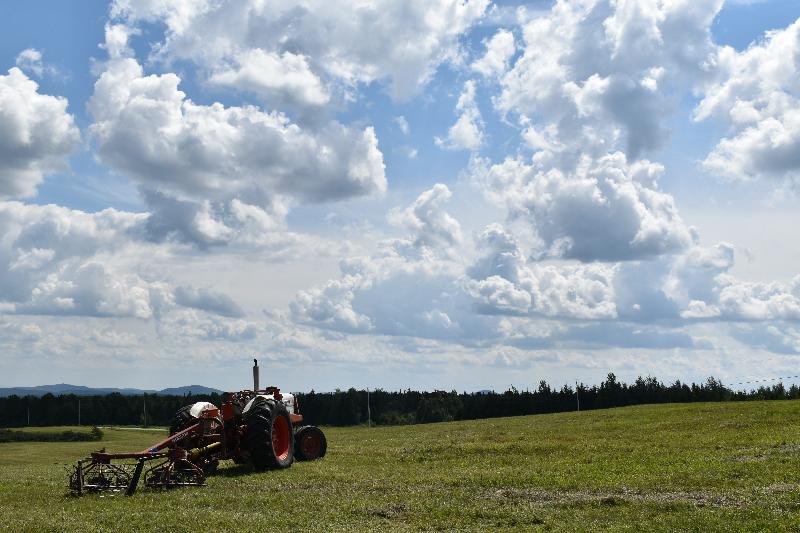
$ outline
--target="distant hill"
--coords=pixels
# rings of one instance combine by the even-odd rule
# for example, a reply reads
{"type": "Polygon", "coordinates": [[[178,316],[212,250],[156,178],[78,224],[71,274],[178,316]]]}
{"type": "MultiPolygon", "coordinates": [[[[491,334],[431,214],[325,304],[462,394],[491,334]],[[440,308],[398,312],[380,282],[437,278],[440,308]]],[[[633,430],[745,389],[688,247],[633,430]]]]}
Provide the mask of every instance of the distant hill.
{"type": "Polygon", "coordinates": [[[202,394],[207,394],[220,393],[225,392],[212,388],[200,385],[189,385],[180,387],[166,388],[159,391],[156,393],[163,395],[175,395],[182,396],[190,393],[195,395],[202,394]]]}
{"type": "Polygon", "coordinates": [[[173,395],[182,396],[188,394],[203,394],[222,393],[220,390],[200,385],[190,385],[179,387],[166,388],[161,390],[146,390],[131,388],[95,388],[83,386],[66,384],[54,384],[29,387],[22,387],[0,388],[0,397],[6,397],[14,395],[21,396],[42,396],[49,393],[54,395],[69,394],[80,396],[103,395],[117,392],[124,395],[139,395],[146,394],[173,395]]]}

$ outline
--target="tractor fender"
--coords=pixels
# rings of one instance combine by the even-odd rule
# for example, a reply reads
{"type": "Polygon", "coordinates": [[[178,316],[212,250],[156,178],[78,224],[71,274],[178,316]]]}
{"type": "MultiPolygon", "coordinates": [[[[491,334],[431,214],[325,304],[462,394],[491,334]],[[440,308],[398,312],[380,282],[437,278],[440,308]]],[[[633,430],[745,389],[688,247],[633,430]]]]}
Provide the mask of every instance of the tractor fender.
{"type": "MultiPolygon", "coordinates": [[[[295,408],[296,404],[294,395],[290,393],[282,393],[282,399],[281,403],[283,403],[290,414],[296,414],[295,408]]],[[[257,398],[274,399],[274,395],[270,394],[261,394],[248,401],[243,410],[243,414],[248,412],[257,398]]]]}
{"type": "Polygon", "coordinates": [[[261,394],[254,397],[249,401],[247,403],[243,409],[242,413],[245,414],[249,411],[256,401],[262,401],[258,398],[270,399],[274,399],[274,396],[271,394],[261,394]]]}

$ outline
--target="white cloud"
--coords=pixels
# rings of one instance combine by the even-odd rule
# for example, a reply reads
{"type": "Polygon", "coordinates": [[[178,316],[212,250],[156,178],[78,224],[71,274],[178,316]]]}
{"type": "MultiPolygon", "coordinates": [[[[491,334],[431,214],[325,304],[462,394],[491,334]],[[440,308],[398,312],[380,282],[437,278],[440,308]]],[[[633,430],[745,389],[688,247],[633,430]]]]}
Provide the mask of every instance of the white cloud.
{"type": "Polygon", "coordinates": [[[622,268],[616,284],[621,295],[618,304],[621,316],[631,319],[644,321],[662,318],[673,319],[679,317],[687,321],[767,321],[800,319],[800,276],[788,283],[757,283],[738,279],[729,273],[734,265],[734,248],[725,242],[710,247],[691,246],[685,253],[669,258],[663,258],[649,262],[635,263],[622,268]]]}
{"type": "Polygon", "coordinates": [[[435,145],[450,150],[468,150],[475,151],[481,146],[484,140],[483,127],[483,121],[478,107],[475,101],[475,83],[472,79],[465,83],[456,105],[456,110],[461,113],[455,124],[449,128],[446,139],[435,137],[435,145]]]}
{"type": "Polygon", "coordinates": [[[679,2],[588,0],[576,2],[557,1],[549,13],[531,20],[523,26],[524,47],[522,55],[501,79],[502,91],[495,103],[500,111],[535,119],[556,126],[560,141],[572,152],[571,162],[584,153],[598,157],[622,144],[629,158],[634,159],[661,146],[667,137],[660,123],[671,107],[664,91],[654,90],[664,82],[675,84],[681,81],[691,84],[704,77],[704,66],[714,50],[709,30],[712,21],[722,4],[721,0],[698,2],[679,2]]]}
{"type": "Polygon", "coordinates": [[[52,205],[42,206],[3,201],[0,205],[0,304],[7,313],[43,315],[69,315],[111,317],[160,318],[163,314],[180,307],[189,307],[225,317],[240,318],[245,313],[229,296],[214,290],[183,285],[175,288],[167,274],[153,277],[147,266],[154,256],[166,256],[167,261],[179,261],[169,248],[148,243],[146,239],[150,214],[130,213],[108,209],[93,214],[52,205]]]}
{"type": "Polygon", "coordinates": [[[408,122],[404,116],[398,116],[393,119],[402,133],[407,136],[410,132],[410,127],[408,122]]]}
{"type": "Polygon", "coordinates": [[[88,105],[94,121],[89,130],[97,143],[97,154],[102,162],[133,179],[143,191],[145,200],[154,211],[147,228],[154,238],[175,237],[204,247],[233,242],[280,246],[290,239],[282,225],[290,203],[303,201],[315,202],[383,193],[387,187],[383,160],[373,128],[350,128],[333,121],[324,122],[312,129],[301,128],[279,112],[266,113],[255,107],[226,107],[221,104],[196,105],[178,87],[180,80],[175,74],[146,75],[125,44],[131,29],[117,25],[107,27],[106,48],[111,55],[95,85],[95,92],[88,105]]]}
{"type": "Polygon", "coordinates": [[[240,306],[229,296],[212,289],[206,288],[196,288],[188,286],[180,286],[175,288],[174,294],[175,302],[179,305],[192,308],[209,311],[219,315],[234,318],[240,318],[244,316],[244,313],[240,306]]]}
{"type": "Polygon", "coordinates": [[[598,266],[557,267],[527,264],[516,240],[499,225],[487,227],[476,245],[482,252],[481,259],[471,266],[467,264],[458,224],[443,208],[443,200],[449,198],[449,192],[442,184],[424,192],[407,208],[394,210],[394,217],[400,219],[411,232],[406,239],[385,241],[375,255],[342,261],[341,277],[299,293],[291,306],[293,319],[297,322],[342,332],[443,339],[458,342],[496,342],[504,334],[500,330],[500,315],[556,317],[579,319],[606,319],[615,317],[613,286],[614,267],[598,266]]]}
{"type": "Polygon", "coordinates": [[[44,284],[49,276],[56,275],[64,266],[95,255],[100,250],[112,252],[125,245],[143,226],[146,215],[126,213],[110,209],[91,214],[51,205],[45,206],[28,205],[15,202],[0,203],[0,289],[1,298],[6,301],[22,303],[30,299],[33,292],[39,285],[44,284]]]}
{"type": "Polygon", "coordinates": [[[17,67],[24,71],[31,73],[37,77],[41,78],[45,72],[45,68],[42,59],[42,55],[40,51],[32,48],[28,48],[19,53],[15,61],[17,67]]]}
{"type": "Polygon", "coordinates": [[[412,250],[416,253],[438,255],[448,255],[452,248],[461,242],[461,230],[459,222],[451,216],[444,210],[444,206],[453,195],[446,185],[436,184],[430,189],[424,192],[410,205],[404,209],[394,209],[389,214],[389,220],[395,225],[406,228],[414,238],[407,241],[397,241],[395,248],[402,250],[412,250]]]}
{"type": "Polygon", "coordinates": [[[30,79],[18,68],[14,67],[9,70],[7,75],[0,75],[0,196],[32,196],[46,174],[65,169],[67,156],[76,148],[80,141],[80,133],[74,122],[73,116],[67,112],[67,99],[38,93],[38,84],[30,79]]]}
{"type": "Polygon", "coordinates": [[[90,130],[98,144],[98,154],[102,161],[132,177],[146,188],[181,198],[228,200],[237,195],[255,205],[266,205],[277,194],[314,201],[384,192],[386,187],[383,160],[373,128],[351,129],[332,121],[316,132],[304,130],[278,112],[266,113],[254,107],[226,107],[218,103],[209,106],[193,104],[178,88],[181,79],[174,74],[144,76],[140,65],[133,58],[112,57],[96,84],[89,108],[95,120],[90,130]]]}
{"type": "Polygon", "coordinates": [[[104,317],[120,316],[150,319],[157,312],[160,305],[169,299],[168,289],[164,283],[149,283],[134,275],[120,275],[110,272],[101,263],[89,262],[79,266],[75,264],[64,265],[61,269],[48,275],[32,290],[28,301],[17,304],[15,312],[25,314],[99,316],[104,317]]]}
{"type": "Polygon", "coordinates": [[[485,43],[486,51],[483,57],[472,63],[471,68],[484,76],[488,77],[501,75],[507,70],[509,61],[516,52],[516,47],[513,33],[507,30],[501,29],[489,40],[485,43]]]}
{"type": "Polygon", "coordinates": [[[695,109],[695,120],[702,120],[712,116],[721,118],[730,124],[733,134],[720,140],[702,164],[710,173],[736,180],[744,180],[756,178],[773,178],[798,183],[800,176],[800,122],[800,90],[799,71],[794,58],[799,52],[800,20],[784,29],[768,32],[764,41],[739,53],[730,47],[720,47],[715,62],[716,79],[705,88],[703,99],[695,109]]]}
{"type": "Polygon", "coordinates": [[[682,220],[671,196],[659,190],[657,180],[663,170],[660,165],[646,161],[628,163],[624,154],[615,152],[596,161],[584,156],[573,174],[550,168],[535,157],[531,166],[517,159],[508,159],[502,163],[486,167],[476,166],[474,174],[485,194],[495,202],[509,208],[513,216],[527,220],[542,243],[538,255],[577,259],[583,261],[614,261],[635,259],[677,252],[691,244],[694,237],[682,220]]]}
{"type": "Polygon", "coordinates": [[[695,242],[694,232],[683,223],[672,196],[659,188],[658,179],[665,168],[642,157],[662,146],[668,135],[661,123],[672,108],[672,94],[680,94],[711,75],[707,66],[715,51],[709,27],[721,5],[721,0],[696,3],[681,2],[586,0],[577,2],[557,1],[549,12],[524,22],[522,53],[499,79],[501,93],[494,98],[494,105],[503,115],[517,117],[525,146],[533,151],[530,160],[523,154],[493,165],[485,160],[473,160],[473,173],[486,197],[497,205],[508,209],[510,222],[526,222],[538,243],[532,250],[536,258],[577,259],[581,261],[629,261],[679,253],[695,242]]]}
{"type": "Polygon", "coordinates": [[[466,284],[466,289],[478,305],[479,312],[488,314],[531,315],[588,319],[608,319],[616,317],[613,282],[615,267],[604,265],[577,266],[571,265],[543,265],[535,263],[528,263],[517,239],[497,223],[484,229],[478,240],[478,249],[485,251],[481,258],[467,270],[470,277],[466,284]]]}
{"type": "Polygon", "coordinates": [[[796,355],[800,354],[800,330],[796,327],[785,324],[755,324],[757,325],[739,326],[735,326],[731,328],[731,336],[751,348],[754,347],[764,349],[770,352],[785,355],[796,355]]]}
{"type": "Polygon", "coordinates": [[[291,254],[300,246],[318,248],[312,237],[289,231],[284,221],[289,208],[277,197],[271,204],[262,206],[247,204],[235,198],[227,201],[191,200],[180,200],[168,195],[146,190],[143,194],[151,212],[146,224],[147,237],[155,242],[166,241],[190,242],[200,248],[221,247],[238,248],[254,252],[258,250],[269,251],[276,258],[291,254]]]}
{"type": "Polygon", "coordinates": [[[168,287],[163,282],[149,282],[132,272],[115,272],[106,254],[112,254],[124,248],[141,233],[146,215],[126,213],[110,209],[91,214],[55,206],[33,206],[12,202],[0,203],[0,274],[1,300],[13,304],[13,311],[17,313],[98,316],[130,316],[147,319],[152,317],[159,307],[171,299],[168,287]]]}
{"type": "Polygon", "coordinates": [[[169,315],[161,324],[162,335],[196,338],[202,340],[237,342],[252,341],[258,337],[261,329],[254,323],[240,319],[222,318],[215,316],[210,316],[191,310],[180,310],[169,315]]]}
{"type": "Polygon", "coordinates": [[[297,322],[342,332],[456,339],[475,338],[485,328],[477,324],[484,320],[469,312],[469,300],[459,286],[462,269],[454,260],[454,251],[461,241],[460,224],[443,209],[451,194],[446,186],[438,184],[423,193],[406,208],[392,210],[389,219],[410,231],[406,238],[383,241],[377,254],[342,261],[340,278],[298,293],[291,305],[292,317],[297,322]]]}
{"type": "Polygon", "coordinates": [[[117,0],[111,7],[112,16],[130,21],[162,21],[167,25],[166,40],[157,48],[156,55],[166,60],[190,59],[213,74],[231,62],[239,64],[239,71],[250,69],[248,57],[252,53],[281,58],[286,51],[307,58],[309,72],[334,84],[352,85],[383,80],[390,80],[392,94],[401,100],[409,97],[428,81],[441,63],[455,56],[459,36],[481,17],[489,4],[488,0],[417,0],[401,3],[385,0],[355,5],[347,1],[287,0],[266,4],[257,0],[181,3],[162,1],[136,2],[117,0]]]}
{"type": "Polygon", "coordinates": [[[209,81],[213,84],[224,85],[257,93],[263,96],[268,103],[275,104],[287,103],[307,107],[323,106],[329,102],[330,96],[316,75],[312,72],[305,56],[285,51],[281,54],[274,52],[266,52],[260,49],[251,49],[235,56],[232,64],[218,68],[211,76],[209,81]]]}

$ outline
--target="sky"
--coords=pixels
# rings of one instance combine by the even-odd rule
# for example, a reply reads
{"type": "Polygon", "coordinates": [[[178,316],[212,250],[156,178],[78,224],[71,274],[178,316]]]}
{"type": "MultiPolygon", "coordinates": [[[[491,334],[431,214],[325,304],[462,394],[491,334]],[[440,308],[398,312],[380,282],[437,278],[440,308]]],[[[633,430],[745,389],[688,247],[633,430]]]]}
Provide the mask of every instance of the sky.
{"type": "Polygon", "coordinates": [[[796,374],[800,345],[800,4],[793,0],[572,0],[519,3],[482,0],[235,0],[94,0],[76,3],[35,1],[0,3],[0,387],[64,382],[92,386],[159,388],[195,383],[231,390],[247,387],[252,357],[262,365],[262,380],[293,391],[362,387],[474,390],[600,382],[609,371],[626,381],[651,374],[665,381],[698,381],[712,375],[728,384],[796,374]]]}

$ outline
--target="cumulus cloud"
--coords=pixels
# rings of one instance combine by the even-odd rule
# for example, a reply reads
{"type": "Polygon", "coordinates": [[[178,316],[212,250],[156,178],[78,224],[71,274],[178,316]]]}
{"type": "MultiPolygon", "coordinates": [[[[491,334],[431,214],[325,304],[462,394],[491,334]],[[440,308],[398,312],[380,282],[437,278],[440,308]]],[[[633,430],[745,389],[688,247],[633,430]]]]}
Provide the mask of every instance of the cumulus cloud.
{"type": "Polygon", "coordinates": [[[574,173],[565,173],[535,159],[531,165],[517,159],[507,159],[502,163],[490,166],[476,165],[475,176],[487,196],[498,204],[508,207],[514,216],[528,221],[540,240],[539,255],[587,261],[611,261],[628,260],[678,252],[693,242],[692,233],[682,220],[672,197],[658,188],[658,178],[663,171],[663,166],[647,161],[628,162],[624,154],[614,153],[595,160],[584,156],[574,173]]]}
{"type": "Polygon", "coordinates": [[[244,316],[244,312],[241,308],[230,296],[208,288],[195,288],[187,286],[180,286],[175,289],[174,295],[176,303],[185,307],[189,307],[197,309],[210,311],[219,315],[234,318],[240,318],[244,316]]]}
{"type": "Polygon", "coordinates": [[[301,107],[314,107],[326,105],[330,100],[330,95],[315,74],[311,71],[307,58],[301,54],[269,52],[259,49],[252,49],[236,55],[231,64],[219,67],[214,71],[209,80],[212,84],[224,85],[261,94],[269,103],[280,104],[297,105],[301,107]]]}
{"type": "Polygon", "coordinates": [[[466,283],[466,289],[477,305],[478,312],[487,314],[536,315],[588,319],[608,319],[616,317],[613,282],[615,268],[604,265],[577,266],[573,265],[544,265],[528,262],[517,239],[499,224],[493,224],[484,229],[478,239],[478,248],[486,253],[467,269],[470,278],[466,283]]]}
{"type": "Polygon", "coordinates": [[[472,63],[471,68],[486,77],[498,76],[502,74],[507,70],[509,62],[516,51],[516,45],[513,33],[507,30],[501,29],[485,43],[486,50],[484,56],[472,63]]]}
{"type": "Polygon", "coordinates": [[[526,117],[535,117],[557,129],[561,142],[573,153],[598,155],[613,149],[619,142],[623,143],[626,154],[633,159],[662,145],[667,135],[660,122],[671,106],[660,87],[665,83],[701,79],[706,76],[704,68],[714,49],[709,30],[712,21],[722,4],[721,0],[702,2],[677,2],[590,0],[576,2],[560,0],[546,15],[531,19],[523,26],[524,53],[501,79],[502,91],[495,103],[500,111],[526,117]]]}
{"type": "Polygon", "coordinates": [[[503,341],[506,345],[528,350],[556,349],[563,350],[575,349],[584,350],[605,350],[611,348],[628,348],[664,350],[677,348],[690,349],[708,349],[712,346],[704,340],[696,340],[688,333],[681,328],[672,329],[621,322],[586,323],[569,325],[549,323],[532,325],[517,319],[503,321],[502,329],[505,334],[503,341]]]}
{"type": "Polygon", "coordinates": [[[44,206],[28,205],[16,202],[0,202],[0,284],[2,299],[9,302],[23,302],[28,300],[39,285],[46,283],[49,275],[57,275],[64,265],[95,255],[101,249],[112,253],[128,242],[143,226],[146,216],[109,209],[91,214],[52,205],[44,206]]]}
{"type": "Polygon", "coordinates": [[[472,79],[465,83],[457,102],[456,109],[461,114],[454,125],[450,127],[446,138],[435,137],[435,145],[450,150],[467,150],[476,151],[482,144],[484,139],[483,128],[483,121],[478,107],[475,101],[475,83],[472,79]]]}
{"type": "Polygon", "coordinates": [[[495,204],[508,210],[510,221],[527,223],[538,244],[531,250],[536,258],[576,259],[583,262],[639,260],[684,252],[697,238],[682,220],[671,195],[661,190],[658,181],[665,168],[643,157],[663,145],[668,134],[661,124],[672,107],[671,96],[712,77],[709,66],[716,50],[710,36],[710,25],[723,3],[719,0],[698,3],[678,2],[618,2],[610,0],[586,0],[578,2],[558,1],[546,12],[523,23],[521,53],[499,78],[500,92],[493,100],[498,112],[517,119],[524,146],[532,155],[521,154],[496,164],[480,159],[473,159],[473,174],[484,195],[495,204]]]}
{"type": "Polygon", "coordinates": [[[97,316],[105,317],[120,316],[150,319],[158,310],[159,305],[167,301],[169,294],[164,283],[149,283],[134,275],[116,275],[100,263],[90,262],[80,265],[70,264],[47,276],[31,291],[30,300],[17,304],[16,313],[27,314],[97,316]]]}
{"type": "MultiPolygon", "coordinates": [[[[452,261],[443,257],[402,255],[388,242],[375,255],[342,261],[340,277],[298,293],[290,308],[294,322],[344,334],[364,334],[434,340],[465,345],[499,346],[506,345],[527,350],[635,348],[660,349],[671,348],[706,349],[711,347],[707,340],[696,340],[685,328],[695,320],[680,317],[684,300],[674,302],[671,314],[658,317],[670,321],[663,324],[638,321],[632,314],[622,315],[621,308],[635,299],[647,306],[647,293],[636,290],[622,298],[618,293],[621,269],[619,265],[560,263],[546,265],[526,259],[528,255],[514,236],[501,225],[489,225],[478,237],[476,247],[482,252],[474,262],[452,261]]],[[[671,263],[661,277],[649,281],[666,292],[674,279],[669,276],[671,263]]],[[[628,265],[641,265],[644,273],[647,261],[628,265]]]]}
{"type": "Polygon", "coordinates": [[[798,183],[800,176],[800,87],[798,67],[794,58],[800,53],[800,20],[783,29],[768,32],[764,41],[739,52],[730,47],[720,47],[715,62],[716,79],[705,87],[703,98],[695,110],[695,119],[699,120],[717,116],[731,125],[732,135],[721,140],[702,163],[709,173],[736,180],[746,180],[756,178],[773,178],[798,183]]]}
{"type": "Polygon", "coordinates": [[[158,250],[146,240],[146,228],[150,215],[146,213],[132,213],[111,209],[90,213],[51,205],[43,206],[23,204],[18,202],[1,202],[0,207],[0,304],[7,313],[42,315],[68,315],[106,317],[130,317],[142,319],[158,319],[165,313],[177,308],[186,307],[225,317],[240,318],[244,311],[228,296],[213,290],[182,285],[176,288],[166,277],[153,278],[139,262],[130,263],[124,260],[124,256],[144,257],[156,252],[169,255],[169,250],[158,250]]]}
{"type": "Polygon", "coordinates": [[[749,326],[734,326],[731,330],[731,336],[751,348],[758,348],[766,350],[770,352],[785,355],[795,355],[800,354],[800,331],[796,327],[784,324],[758,324],[749,326]]]}
{"type": "Polygon", "coordinates": [[[412,204],[405,208],[392,210],[389,215],[389,220],[396,225],[407,229],[413,235],[413,239],[396,241],[396,248],[424,254],[449,254],[455,245],[459,244],[461,240],[461,230],[459,222],[444,210],[444,206],[453,195],[446,185],[437,184],[434,187],[422,193],[412,204]]]}
{"type": "Polygon", "coordinates": [[[800,276],[787,283],[772,282],[768,283],[744,281],[729,273],[735,264],[733,247],[725,242],[709,247],[692,246],[685,253],[669,257],[622,266],[616,284],[618,288],[620,316],[631,320],[650,321],[658,319],[681,319],[689,322],[702,321],[760,321],[797,320],[800,316],[800,276]]]}
{"type": "Polygon", "coordinates": [[[67,157],[80,143],[80,133],[74,122],[73,116],[67,112],[68,103],[66,98],[38,93],[38,84],[29,78],[18,68],[14,67],[9,70],[7,75],[0,75],[0,196],[32,196],[46,174],[65,169],[67,157]]]}
{"type": "Polygon", "coordinates": [[[260,328],[254,323],[232,317],[222,318],[215,316],[210,316],[191,310],[180,310],[173,313],[161,323],[162,334],[172,336],[191,337],[202,340],[237,342],[252,341],[258,337],[260,328]]]}
{"type": "Polygon", "coordinates": [[[476,246],[483,252],[473,265],[465,264],[462,241],[453,237],[460,226],[444,210],[442,200],[450,197],[446,187],[437,184],[404,209],[395,210],[395,216],[412,222],[405,225],[410,231],[408,238],[383,242],[378,253],[371,256],[352,258],[340,263],[341,277],[300,292],[291,304],[292,316],[296,322],[341,332],[429,338],[459,342],[496,342],[505,335],[500,329],[501,316],[557,317],[577,319],[609,319],[615,316],[613,288],[613,268],[596,265],[564,267],[529,264],[515,239],[499,225],[490,226],[480,236],[476,246]],[[460,253],[441,253],[440,248],[453,248],[460,253]]]}
{"type": "Polygon", "coordinates": [[[141,20],[163,22],[167,28],[165,41],[158,46],[155,55],[165,60],[188,59],[206,69],[212,76],[233,66],[231,81],[244,81],[238,76],[244,72],[251,72],[248,90],[262,90],[270,97],[277,90],[273,82],[256,82],[264,78],[255,68],[266,59],[280,70],[286,70],[288,52],[294,84],[301,94],[314,94],[313,100],[324,94],[316,89],[323,78],[328,84],[349,86],[388,79],[393,96],[402,99],[409,97],[428,81],[441,63],[456,56],[458,37],[481,17],[489,4],[488,0],[418,0],[400,3],[388,0],[353,5],[346,1],[288,0],[266,4],[257,0],[184,3],[162,1],[140,2],[116,0],[111,9],[112,16],[134,23],[141,20]]]}
{"type": "Polygon", "coordinates": [[[203,246],[236,242],[275,244],[286,238],[278,233],[291,202],[316,202],[383,193],[386,187],[383,158],[373,128],[353,128],[331,121],[312,129],[302,128],[277,111],[268,113],[253,106],[227,107],[220,104],[196,105],[178,87],[181,79],[174,74],[146,75],[126,44],[131,28],[118,25],[107,26],[105,47],[110,55],[98,80],[88,107],[94,119],[89,131],[97,143],[97,154],[101,161],[134,180],[140,187],[154,214],[147,227],[154,238],[174,237],[203,246]]]}
{"type": "Polygon", "coordinates": [[[170,241],[190,243],[202,249],[221,247],[269,252],[275,259],[293,255],[299,247],[318,248],[320,244],[309,236],[289,231],[284,221],[289,208],[277,198],[270,205],[258,206],[245,203],[235,198],[229,201],[183,200],[145,189],[144,198],[151,211],[145,226],[147,238],[155,242],[170,241]]]}
{"type": "Polygon", "coordinates": [[[452,249],[460,243],[460,224],[443,209],[451,194],[446,186],[438,184],[403,209],[394,209],[389,219],[410,231],[406,238],[383,241],[377,254],[344,260],[340,265],[341,277],[300,292],[290,306],[295,322],[343,332],[453,339],[475,338],[485,329],[479,316],[469,313],[469,299],[459,286],[460,266],[453,258],[452,249]]]}
{"type": "MultiPolygon", "coordinates": [[[[386,187],[382,154],[377,147],[377,140],[373,128],[351,129],[333,122],[316,131],[306,131],[278,112],[266,113],[254,107],[226,107],[218,103],[209,106],[193,104],[178,87],[180,80],[175,74],[145,76],[136,60],[121,54],[111,58],[96,84],[89,108],[95,120],[90,131],[98,143],[98,156],[107,164],[131,176],[145,187],[160,192],[188,198],[220,199],[238,195],[252,199],[257,205],[267,202],[277,193],[305,200],[317,201],[383,192],[386,187]]],[[[113,35],[116,27],[109,27],[108,34],[113,35]]]]}

